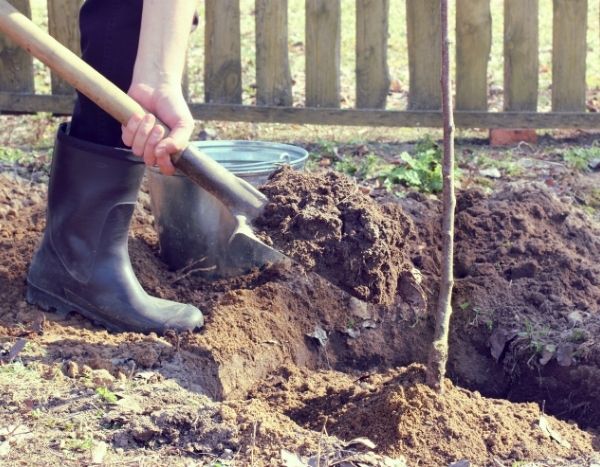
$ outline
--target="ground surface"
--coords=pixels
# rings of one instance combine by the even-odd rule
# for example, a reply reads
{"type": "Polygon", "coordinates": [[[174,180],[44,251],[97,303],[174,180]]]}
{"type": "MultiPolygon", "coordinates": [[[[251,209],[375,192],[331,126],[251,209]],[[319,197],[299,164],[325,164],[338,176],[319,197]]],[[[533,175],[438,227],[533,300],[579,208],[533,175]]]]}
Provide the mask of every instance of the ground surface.
{"type": "MultiPolygon", "coordinates": [[[[431,308],[435,302],[439,251],[437,220],[439,205],[435,193],[439,184],[431,157],[399,177],[396,167],[406,168],[403,152],[420,153],[415,142],[397,143],[424,137],[421,130],[222,123],[197,125],[200,138],[281,140],[301,144],[311,152],[309,167],[318,177],[277,176],[266,190],[274,202],[260,229],[299,263],[289,270],[267,270],[233,280],[210,283],[183,271],[171,272],[161,263],[147,195],[142,193],[131,230],[130,251],[138,276],[149,293],[198,305],[207,313],[207,328],[198,335],[145,336],[132,333],[111,335],[75,315],[62,320],[28,305],[23,301],[27,266],[44,229],[47,171],[57,120],[48,115],[0,117],[0,373],[0,465],[319,465],[407,465],[442,466],[467,458],[474,466],[591,465],[599,462],[599,260],[600,180],[589,164],[600,157],[598,133],[570,132],[541,137],[539,146],[521,145],[503,150],[485,147],[486,132],[459,129],[460,193],[457,218],[457,277],[449,374],[444,396],[435,395],[421,383],[432,328],[431,308]],[[333,168],[355,177],[353,182],[327,171],[333,168]]],[[[390,1],[390,108],[403,109],[409,94],[404,1],[390,1]]],[[[289,41],[295,105],[304,103],[304,1],[290,0],[289,41]]],[[[354,106],[354,1],[342,0],[341,107],[354,106]]],[[[243,100],[250,105],[255,100],[254,1],[241,0],[243,100]]],[[[492,0],[493,42],[489,72],[488,102],[491,110],[502,109],[502,0],[492,0]]],[[[540,0],[540,111],[549,110],[551,91],[551,0],[540,0]]],[[[588,110],[599,111],[598,2],[589,2],[588,110]]],[[[203,24],[192,37],[189,66],[192,78],[203,75],[203,24]]],[[[49,92],[49,73],[36,61],[36,90],[49,92]]],[[[35,22],[45,24],[45,1],[32,1],[35,22]]],[[[190,80],[190,98],[202,100],[202,79],[190,80]]]]}
{"type": "MultiPolygon", "coordinates": [[[[491,165],[470,160],[475,146],[462,146],[462,185],[457,208],[457,277],[449,377],[443,397],[423,386],[423,368],[412,363],[425,361],[432,329],[431,308],[435,301],[439,248],[437,225],[439,204],[435,196],[409,192],[398,198],[366,178],[357,183],[325,169],[335,160],[362,154],[366,149],[349,145],[313,160],[314,175],[281,172],[263,189],[272,198],[271,215],[260,228],[300,263],[288,270],[270,269],[233,280],[210,283],[185,271],[170,272],[161,262],[147,194],[142,192],[131,230],[130,253],[138,276],[149,293],[198,305],[207,313],[206,330],[196,335],[145,336],[132,333],[111,335],[74,314],[63,320],[23,302],[27,264],[43,231],[46,187],[39,159],[32,165],[6,165],[0,176],[0,354],[1,396],[0,463],[62,465],[102,461],[108,464],[325,465],[446,465],[466,458],[475,465],[513,465],[526,460],[545,465],[590,465],[598,456],[600,362],[598,358],[600,327],[600,233],[596,219],[598,174],[573,171],[559,156],[563,149],[527,148],[498,155],[500,178],[480,176],[491,165]],[[513,160],[527,170],[514,177],[513,160]]],[[[390,161],[398,148],[374,143],[370,149],[390,161]]],[[[580,145],[593,148],[594,138],[578,140],[580,145]]]]}

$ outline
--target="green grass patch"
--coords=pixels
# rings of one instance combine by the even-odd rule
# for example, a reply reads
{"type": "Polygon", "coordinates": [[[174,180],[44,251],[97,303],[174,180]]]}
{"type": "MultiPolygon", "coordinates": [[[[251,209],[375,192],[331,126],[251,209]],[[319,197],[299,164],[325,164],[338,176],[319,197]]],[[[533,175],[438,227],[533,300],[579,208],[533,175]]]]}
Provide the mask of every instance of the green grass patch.
{"type": "Polygon", "coordinates": [[[105,387],[100,387],[96,388],[96,394],[105,402],[109,404],[116,404],[118,400],[118,399],[117,395],[105,387]]]}
{"type": "Polygon", "coordinates": [[[590,162],[594,160],[600,160],[600,147],[596,146],[592,146],[590,147],[582,147],[569,149],[564,153],[562,155],[563,160],[568,166],[576,170],[587,172],[590,171],[590,162]]]}
{"type": "Polygon", "coordinates": [[[480,170],[491,169],[497,169],[504,175],[510,177],[518,177],[524,174],[524,170],[523,166],[509,156],[501,159],[495,159],[483,153],[474,156],[473,162],[480,170]]]}
{"type": "MultiPolygon", "coordinates": [[[[342,157],[334,164],[334,168],[339,171],[362,181],[377,181],[389,191],[396,192],[401,188],[413,188],[425,193],[437,193],[441,191],[443,183],[442,176],[442,151],[439,145],[429,138],[425,139],[418,143],[412,152],[402,152],[393,163],[385,160],[383,157],[370,153],[358,159],[346,156],[342,157]]],[[[455,174],[457,178],[461,175],[457,168],[455,174]]]]}
{"type": "Polygon", "coordinates": [[[80,438],[66,439],[63,444],[63,449],[70,450],[68,451],[83,452],[89,451],[93,448],[94,440],[92,436],[85,436],[84,438],[80,438]]]}
{"type": "Polygon", "coordinates": [[[22,163],[31,161],[35,158],[31,152],[27,152],[15,147],[0,146],[0,162],[12,164],[22,163]]]}

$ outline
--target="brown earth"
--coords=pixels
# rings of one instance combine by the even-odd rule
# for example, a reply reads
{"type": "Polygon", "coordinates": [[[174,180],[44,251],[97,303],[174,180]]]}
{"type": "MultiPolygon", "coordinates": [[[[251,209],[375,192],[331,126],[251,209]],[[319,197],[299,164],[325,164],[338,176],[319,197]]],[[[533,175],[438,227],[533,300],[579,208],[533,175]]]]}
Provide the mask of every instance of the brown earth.
{"type": "Polygon", "coordinates": [[[447,379],[444,383],[444,394],[438,394],[425,385],[425,367],[418,365],[412,365],[405,368],[356,378],[327,372],[312,372],[287,367],[271,377],[267,385],[252,393],[256,398],[267,400],[275,410],[282,411],[304,427],[315,430],[325,427],[328,433],[343,439],[365,437],[377,444],[379,450],[393,457],[403,455],[410,459],[419,459],[423,465],[443,465],[450,460],[467,459],[476,465],[489,465],[491,458],[501,462],[517,459],[528,459],[532,461],[547,461],[554,458],[573,459],[585,457],[591,450],[592,437],[578,429],[575,425],[556,420],[546,420],[559,435],[554,440],[539,426],[544,417],[536,404],[515,404],[502,400],[486,399],[479,394],[456,387],[447,379]],[[430,442],[437,439],[435,446],[430,442]]]}
{"type": "Polygon", "coordinates": [[[392,209],[393,205],[381,206],[360,191],[359,187],[349,178],[339,173],[329,172],[323,175],[311,175],[284,168],[274,174],[262,190],[270,200],[263,215],[257,222],[257,226],[263,229],[275,246],[300,263],[308,270],[313,270],[356,297],[373,303],[390,304],[395,300],[399,280],[404,273],[409,278],[411,267],[404,254],[405,241],[413,224],[399,209],[392,209]]]}
{"type": "MultiPolygon", "coordinates": [[[[448,384],[446,394],[439,398],[422,386],[421,371],[417,366],[405,370],[389,370],[425,359],[432,328],[410,260],[423,272],[422,286],[432,298],[435,293],[436,243],[431,217],[437,208],[431,201],[409,199],[402,204],[412,221],[397,207],[382,207],[358,193],[352,182],[330,175],[306,176],[305,193],[321,214],[312,218],[310,203],[295,202],[299,218],[307,224],[280,217],[283,224],[297,226],[300,242],[293,242],[294,227],[276,241],[307,263],[313,258],[315,270],[331,276],[335,270],[331,263],[319,264],[325,251],[333,251],[344,260],[338,271],[360,272],[338,282],[354,294],[368,283],[376,290],[368,299],[392,302],[385,306],[360,301],[313,273],[296,266],[290,270],[264,270],[230,281],[210,283],[183,271],[171,272],[159,260],[147,195],[142,193],[139,209],[135,212],[130,249],[135,272],[151,294],[196,304],[207,312],[206,330],[198,334],[147,336],[134,333],[110,334],[75,315],[60,320],[23,302],[26,268],[44,227],[45,187],[0,173],[0,341],[9,349],[18,337],[26,338],[31,348],[20,355],[24,366],[49,376],[36,394],[16,393],[14,383],[0,381],[1,397],[8,402],[0,409],[7,422],[30,423],[32,410],[46,414],[56,409],[49,381],[61,381],[62,401],[71,401],[74,397],[88,397],[92,402],[84,407],[70,404],[71,416],[96,410],[98,396],[93,389],[106,384],[123,396],[137,398],[142,409],[133,411],[111,406],[90,422],[118,455],[127,456],[133,448],[167,455],[227,458],[232,452],[248,463],[281,465],[281,448],[313,458],[327,450],[328,461],[339,460],[346,447],[339,439],[367,436],[378,444],[377,455],[406,456],[410,465],[440,465],[464,458],[483,464],[503,460],[543,459],[545,456],[585,461],[598,448],[584,431],[549,417],[552,428],[573,445],[568,449],[544,438],[544,430],[536,428],[541,412],[537,408],[486,399],[448,384]],[[380,235],[358,235],[358,244],[332,219],[350,219],[356,233],[366,226],[380,235]],[[375,264],[396,269],[394,281],[373,273],[375,264]],[[374,263],[360,264],[360,251],[376,251],[374,263]],[[310,225],[323,235],[310,244],[310,225]],[[336,186],[331,192],[317,190],[329,182],[336,186]],[[357,212],[344,199],[356,199],[357,212]],[[408,285],[400,280],[403,273],[410,273],[408,285]],[[336,250],[332,238],[346,245],[336,250]]],[[[519,205],[541,204],[517,193],[495,201],[477,193],[461,196],[458,228],[471,226],[472,242],[463,236],[458,236],[458,255],[475,259],[469,274],[460,274],[450,371],[456,383],[491,389],[493,380],[506,395],[522,379],[507,379],[505,365],[509,354],[517,366],[536,363],[536,371],[545,371],[553,362],[543,366],[517,352],[520,335],[507,342],[498,363],[489,353],[494,330],[509,328],[511,316],[541,321],[546,312],[530,304],[523,295],[510,294],[520,280],[551,281],[562,301],[557,313],[567,316],[566,303],[587,303],[590,307],[596,299],[596,287],[584,273],[585,288],[574,291],[560,291],[574,286],[570,276],[544,257],[559,251],[583,249],[571,267],[590,268],[598,262],[596,244],[590,250],[581,240],[596,235],[583,220],[570,212],[561,222],[555,220],[551,196],[541,217],[519,205]],[[529,249],[505,260],[491,252],[503,245],[505,220],[493,223],[501,206],[510,213],[519,213],[532,223],[519,239],[526,235],[555,238],[554,250],[533,257],[529,249]],[[533,277],[519,277],[519,260],[537,262],[533,277]],[[499,307],[489,331],[486,315],[478,307],[499,307]],[[580,221],[575,230],[565,227],[571,214],[580,221]],[[494,275],[481,266],[487,262],[497,271],[494,275]]],[[[593,334],[577,346],[569,370],[587,365],[598,370],[591,357],[584,361],[579,348],[596,339],[597,309],[582,310],[583,330],[593,334]]],[[[61,435],[34,422],[37,447],[47,454],[55,452],[47,436],[61,435]]],[[[275,176],[266,192],[285,193],[282,181],[275,176]]],[[[560,316],[548,321],[548,327],[560,326],[560,316]]],[[[593,398],[582,399],[594,414],[593,398]]],[[[383,457],[371,458],[372,465],[383,465],[383,457]]]]}
{"type": "MultiPolygon", "coordinates": [[[[584,424],[599,425],[600,407],[589,402],[600,398],[600,228],[588,217],[541,184],[508,185],[489,198],[476,191],[463,192],[457,202],[454,316],[453,339],[454,356],[449,365],[455,382],[496,397],[508,397],[512,400],[537,400],[553,412],[575,418],[584,424]]],[[[434,294],[438,268],[435,259],[418,251],[439,244],[435,220],[440,208],[435,203],[410,198],[403,201],[404,208],[412,214],[418,234],[413,241],[413,260],[425,275],[424,287],[434,294]]]]}

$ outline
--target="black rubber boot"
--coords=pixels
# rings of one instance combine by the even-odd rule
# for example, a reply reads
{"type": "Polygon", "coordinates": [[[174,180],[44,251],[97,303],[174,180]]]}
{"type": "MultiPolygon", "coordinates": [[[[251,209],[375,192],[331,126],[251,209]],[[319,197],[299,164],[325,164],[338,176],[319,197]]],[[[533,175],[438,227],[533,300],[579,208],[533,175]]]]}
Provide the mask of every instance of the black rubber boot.
{"type": "Polygon", "coordinates": [[[133,272],[127,248],[128,230],[145,168],[144,164],[128,151],[94,144],[68,136],[66,125],[62,125],[58,132],[53,159],[48,196],[47,227],[41,244],[33,259],[28,276],[27,301],[48,310],[53,309],[62,314],[75,311],[112,331],[163,332],[168,329],[193,330],[203,326],[203,314],[195,307],[149,296],[140,285],[133,272]]]}

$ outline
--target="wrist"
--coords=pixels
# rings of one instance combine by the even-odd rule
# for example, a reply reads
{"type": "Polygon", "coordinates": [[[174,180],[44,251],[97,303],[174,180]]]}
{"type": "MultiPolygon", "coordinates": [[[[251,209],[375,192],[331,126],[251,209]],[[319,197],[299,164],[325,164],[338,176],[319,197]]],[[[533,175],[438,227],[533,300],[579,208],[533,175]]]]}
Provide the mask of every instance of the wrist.
{"type": "Polygon", "coordinates": [[[131,86],[138,85],[145,85],[155,89],[159,89],[172,90],[181,89],[182,81],[182,77],[180,73],[167,72],[154,69],[148,67],[140,66],[136,63],[132,80],[131,86]]]}

